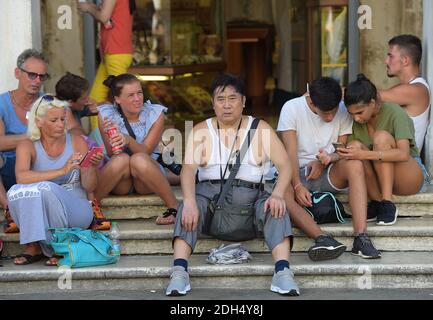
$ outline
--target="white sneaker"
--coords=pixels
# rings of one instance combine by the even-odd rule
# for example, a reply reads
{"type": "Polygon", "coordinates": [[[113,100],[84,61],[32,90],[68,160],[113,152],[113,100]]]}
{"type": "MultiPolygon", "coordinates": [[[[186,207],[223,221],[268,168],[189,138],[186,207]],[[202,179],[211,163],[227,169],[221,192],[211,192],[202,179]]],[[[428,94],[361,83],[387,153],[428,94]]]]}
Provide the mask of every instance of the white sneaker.
{"type": "Polygon", "coordinates": [[[191,289],[189,279],[189,275],[182,266],[174,266],[171,271],[170,281],[168,286],[166,290],[166,295],[169,296],[177,296],[186,295],[188,291],[192,290],[191,289]]]}
{"type": "Polygon", "coordinates": [[[298,287],[294,279],[294,275],[292,271],[288,268],[284,268],[284,270],[277,272],[279,273],[274,273],[270,290],[278,293],[283,295],[294,296],[299,296],[300,292],[298,287]]]}

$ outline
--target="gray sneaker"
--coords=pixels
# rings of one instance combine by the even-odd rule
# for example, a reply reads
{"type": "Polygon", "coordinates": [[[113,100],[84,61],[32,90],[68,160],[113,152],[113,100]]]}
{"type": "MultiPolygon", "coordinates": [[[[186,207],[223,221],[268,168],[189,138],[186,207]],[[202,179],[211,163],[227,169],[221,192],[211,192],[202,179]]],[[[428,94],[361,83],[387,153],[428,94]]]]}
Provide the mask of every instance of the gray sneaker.
{"type": "Polygon", "coordinates": [[[170,281],[168,286],[166,290],[166,295],[169,296],[177,296],[186,295],[187,292],[191,290],[189,279],[189,275],[182,266],[174,266],[171,271],[170,281]]]}
{"type": "Polygon", "coordinates": [[[300,292],[298,287],[294,279],[294,275],[292,271],[288,268],[284,268],[284,270],[277,272],[279,273],[274,273],[270,290],[278,293],[282,295],[295,296],[299,296],[300,292]]]}

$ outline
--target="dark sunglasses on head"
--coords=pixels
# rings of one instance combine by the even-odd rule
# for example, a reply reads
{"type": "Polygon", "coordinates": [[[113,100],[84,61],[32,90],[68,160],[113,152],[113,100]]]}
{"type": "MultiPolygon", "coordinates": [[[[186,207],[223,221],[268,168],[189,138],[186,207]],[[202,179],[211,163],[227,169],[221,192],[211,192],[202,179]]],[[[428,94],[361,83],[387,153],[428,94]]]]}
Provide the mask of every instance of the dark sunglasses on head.
{"type": "Polygon", "coordinates": [[[40,100],[36,108],[35,112],[35,116],[37,116],[37,112],[39,107],[43,100],[44,101],[45,101],[49,103],[53,101],[54,101],[55,97],[51,95],[44,95],[40,100]]]}
{"type": "Polygon", "coordinates": [[[36,73],[34,72],[30,72],[20,67],[19,68],[19,69],[27,74],[29,79],[32,80],[34,80],[39,77],[40,81],[45,81],[49,79],[50,77],[51,76],[47,73],[43,74],[36,73]]]}

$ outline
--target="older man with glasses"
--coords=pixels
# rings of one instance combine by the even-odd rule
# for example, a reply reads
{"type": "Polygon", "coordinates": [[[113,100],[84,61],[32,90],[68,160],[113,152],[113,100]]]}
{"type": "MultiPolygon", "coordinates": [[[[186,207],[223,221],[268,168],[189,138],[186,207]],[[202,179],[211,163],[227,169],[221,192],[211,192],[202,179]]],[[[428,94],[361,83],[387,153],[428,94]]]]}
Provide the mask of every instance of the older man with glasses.
{"type": "Polygon", "coordinates": [[[18,232],[18,228],[10,216],[7,203],[6,192],[12,185],[16,184],[15,171],[15,150],[19,142],[27,139],[26,133],[27,129],[27,115],[33,103],[39,98],[42,85],[49,77],[47,70],[47,60],[43,54],[33,49],[27,49],[18,56],[17,62],[17,66],[14,71],[16,79],[18,79],[18,87],[14,90],[5,92],[0,95],[0,173],[1,180],[0,187],[0,205],[4,208],[5,216],[7,220],[4,230],[7,233],[11,233],[18,232]]]}

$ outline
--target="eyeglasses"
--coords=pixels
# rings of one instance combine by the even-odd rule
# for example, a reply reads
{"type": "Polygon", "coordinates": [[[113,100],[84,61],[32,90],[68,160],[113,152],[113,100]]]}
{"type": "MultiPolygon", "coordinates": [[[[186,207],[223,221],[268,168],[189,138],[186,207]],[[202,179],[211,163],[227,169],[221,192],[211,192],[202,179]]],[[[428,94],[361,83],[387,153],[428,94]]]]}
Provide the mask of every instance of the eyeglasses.
{"type": "Polygon", "coordinates": [[[20,67],[19,68],[20,70],[26,73],[28,77],[30,80],[34,80],[39,77],[40,81],[44,82],[50,78],[50,75],[48,73],[42,74],[37,73],[33,72],[30,72],[20,67]]]}
{"type": "Polygon", "coordinates": [[[49,103],[53,101],[54,101],[55,97],[51,95],[44,95],[40,100],[36,108],[35,112],[35,116],[37,116],[37,112],[39,107],[44,100],[49,103]]]}

